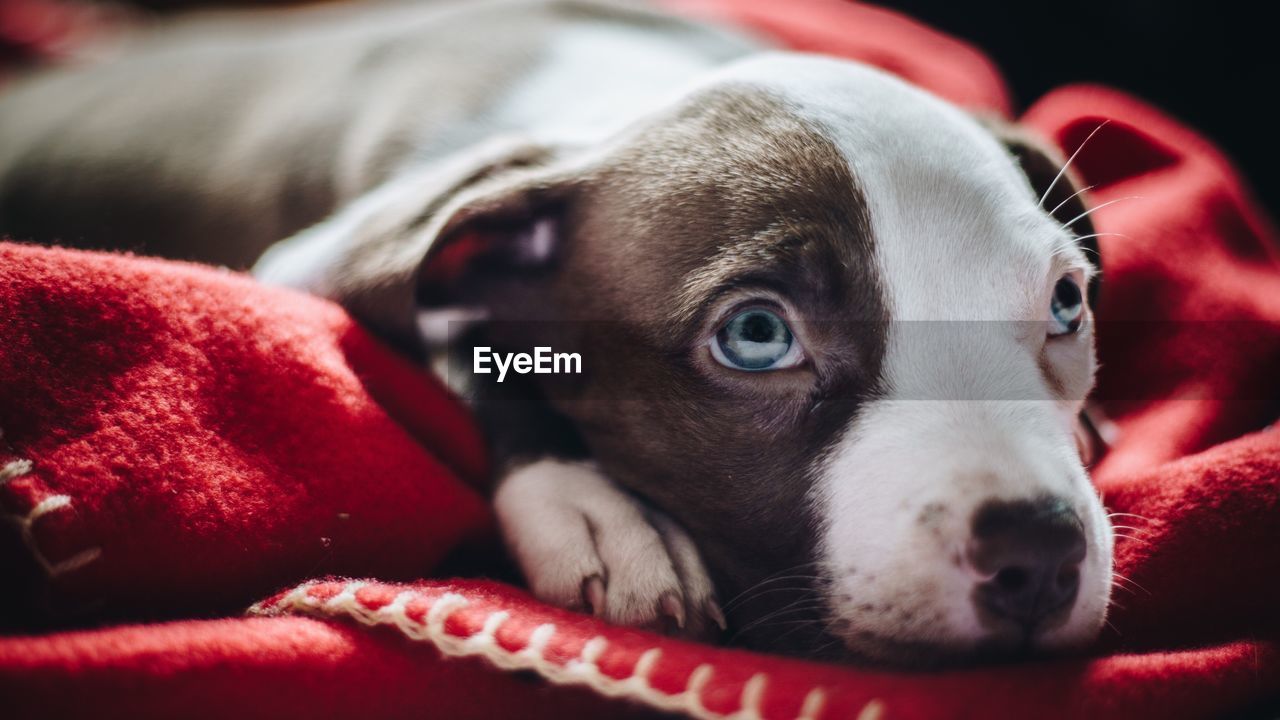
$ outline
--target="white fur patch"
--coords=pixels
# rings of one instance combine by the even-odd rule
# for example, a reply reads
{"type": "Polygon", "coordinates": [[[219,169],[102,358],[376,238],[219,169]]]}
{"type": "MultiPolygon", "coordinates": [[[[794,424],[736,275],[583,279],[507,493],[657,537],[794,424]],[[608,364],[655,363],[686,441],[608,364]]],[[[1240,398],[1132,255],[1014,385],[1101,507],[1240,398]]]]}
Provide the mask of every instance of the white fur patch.
{"type": "Polygon", "coordinates": [[[493,500],[506,542],[524,573],[535,596],[560,607],[578,608],[590,601],[587,585],[594,577],[603,584],[603,606],[592,609],[610,621],[626,625],[648,625],[657,622],[674,607],[664,605],[664,596],[679,604],[680,622],[696,633],[709,629],[707,622],[718,615],[713,585],[691,540],[674,522],[644,507],[602,475],[593,465],[546,459],[525,465],[503,478],[493,500]]]}

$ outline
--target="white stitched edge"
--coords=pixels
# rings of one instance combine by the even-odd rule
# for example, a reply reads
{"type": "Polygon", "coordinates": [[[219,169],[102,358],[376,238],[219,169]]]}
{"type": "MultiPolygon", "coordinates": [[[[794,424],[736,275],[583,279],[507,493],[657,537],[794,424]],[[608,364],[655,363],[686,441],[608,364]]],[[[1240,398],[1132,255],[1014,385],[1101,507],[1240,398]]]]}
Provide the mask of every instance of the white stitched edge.
{"type": "Polygon", "coordinates": [[[40,560],[50,577],[57,577],[76,570],[98,559],[102,553],[101,547],[93,547],[80,552],[69,558],[50,564],[41,555],[40,560]]]}
{"type": "Polygon", "coordinates": [[[29,473],[32,468],[32,464],[30,460],[24,459],[16,459],[4,464],[0,469],[0,486],[4,485],[15,478],[29,473]]]}
{"type": "Polygon", "coordinates": [[[884,703],[879,700],[872,700],[865,705],[858,715],[857,720],[880,720],[884,717],[886,709],[884,703]]]}
{"type": "MultiPolygon", "coordinates": [[[[72,499],[66,495],[50,495],[42,500],[29,510],[25,516],[7,513],[3,516],[18,528],[23,542],[38,563],[49,577],[57,577],[76,570],[96,560],[103,553],[100,547],[89,548],[56,563],[49,562],[37,544],[32,527],[39,518],[51,512],[72,506],[72,499]]],[[[33,467],[32,461],[25,459],[18,459],[5,463],[0,469],[0,489],[16,478],[29,474],[33,467]]]]}
{"type": "Polygon", "coordinates": [[[40,517],[49,512],[59,509],[67,507],[71,505],[71,498],[66,495],[52,495],[43,499],[31,509],[26,517],[27,522],[32,523],[40,517]]]}
{"type": "MultiPolygon", "coordinates": [[[[360,603],[355,594],[369,583],[354,581],[344,584],[340,592],[323,602],[309,595],[316,582],[302,584],[274,601],[268,600],[250,607],[249,614],[266,615],[290,612],[329,617],[346,615],[365,625],[394,625],[411,639],[430,642],[445,655],[459,657],[481,656],[503,670],[532,670],[553,683],[588,686],[602,695],[639,701],[664,711],[683,713],[701,720],[763,720],[762,703],[770,679],[766,673],[756,673],[743,686],[739,709],[729,714],[712,711],[702,703],[703,692],[716,670],[709,662],[695,667],[682,692],[672,695],[650,686],[649,676],[661,656],[660,648],[650,648],[641,655],[628,678],[615,678],[602,673],[596,663],[609,645],[603,636],[592,637],[583,647],[578,657],[562,665],[545,659],[545,648],[557,631],[554,624],[543,624],[534,629],[526,646],[514,652],[502,647],[494,636],[511,615],[506,610],[493,611],[485,619],[481,630],[464,638],[447,633],[444,626],[451,614],[470,605],[465,596],[450,591],[433,600],[423,623],[407,616],[404,606],[417,595],[414,591],[402,591],[388,604],[373,610],[360,603]]],[[[815,686],[807,692],[796,720],[816,720],[823,712],[827,697],[825,689],[815,686]]],[[[873,699],[860,710],[857,720],[881,720],[886,712],[883,702],[873,699]]]]}
{"type": "MultiPolygon", "coordinates": [[[[797,720],[816,720],[824,708],[826,700],[826,692],[820,687],[815,687],[807,694],[803,703],[802,708],[797,720]]],[[[872,701],[868,706],[878,701],[872,701]]]]}

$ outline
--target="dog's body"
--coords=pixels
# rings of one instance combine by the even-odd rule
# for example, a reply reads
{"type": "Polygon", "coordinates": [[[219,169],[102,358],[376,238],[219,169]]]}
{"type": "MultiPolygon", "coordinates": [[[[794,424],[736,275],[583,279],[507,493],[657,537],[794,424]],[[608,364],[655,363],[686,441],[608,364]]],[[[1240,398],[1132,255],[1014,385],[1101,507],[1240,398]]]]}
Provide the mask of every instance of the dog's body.
{"type": "Polygon", "coordinates": [[[498,2],[408,4],[379,7],[339,7],[198,16],[144,33],[114,59],[85,71],[48,75],[6,91],[0,137],[0,168],[4,168],[0,216],[13,236],[84,247],[135,248],[150,253],[248,268],[268,246],[317,222],[408,168],[447,162],[448,157],[505,136],[527,142],[569,139],[584,144],[599,140],[706,70],[759,48],[743,38],[622,5],[498,2]]]}
{"type": "Polygon", "coordinates": [[[811,654],[837,649],[871,661],[913,663],[972,657],[977,652],[1069,648],[1089,642],[1103,621],[1110,590],[1111,530],[1076,453],[1072,427],[1093,380],[1093,351],[1083,294],[1094,274],[1085,246],[1062,223],[1083,210],[1052,159],[1016,137],[998,137],[969,115],[879,72],[847,62],[762,50],[756,41],[639,9],[591,3],[524,2],[375,11],[353,23],[318,19],[287,33],[203,23],[170,31],[111,64],[36,80],[0,98],[0,233],[87,246],[131,248],[234,265],[249,265],[268,245],[297,231],[258,262],[258,276],[328,295],[408,352],[421,351],[442,317],[481,317],[484,343],[525,350],[540,344],[582,353],[582,377],[477,383],[473,390],[502,469],[494,500],[511,548],[538,596],[633,625],[673,622],[696,634],[724,623],[716,592],[737,635],[759,646],[811,654]]]}

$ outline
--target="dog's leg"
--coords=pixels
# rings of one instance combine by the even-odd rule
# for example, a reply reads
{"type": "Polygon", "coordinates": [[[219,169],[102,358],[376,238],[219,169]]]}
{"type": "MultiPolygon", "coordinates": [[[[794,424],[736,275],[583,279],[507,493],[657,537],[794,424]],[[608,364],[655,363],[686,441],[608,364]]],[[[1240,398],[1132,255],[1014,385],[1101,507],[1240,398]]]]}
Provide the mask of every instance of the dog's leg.
{"type": "Polygon", "coordinates": [[[572,609],[587,609],[616,624],[668,629],[693,637],[707,637],[725,624],[711,582],[693,542],[675,522],[621,490],[589,463],[544,459],[518,467],[501,481],[495,495],[495,507],[507,542],[536,596],[547,602],[572,609]]]}

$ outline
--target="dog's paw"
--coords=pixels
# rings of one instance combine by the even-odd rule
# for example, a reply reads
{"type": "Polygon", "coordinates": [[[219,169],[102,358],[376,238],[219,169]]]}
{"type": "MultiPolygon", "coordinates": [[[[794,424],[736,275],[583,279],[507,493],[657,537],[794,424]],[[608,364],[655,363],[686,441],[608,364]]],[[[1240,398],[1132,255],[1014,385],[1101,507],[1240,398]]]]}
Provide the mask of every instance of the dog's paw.
{"type": "Polygon", "coordinates": [[[503,479],[494,497],[495,506],[505,539],[536,596],[546,602],[571,609],[588,610],[614,623],[671,632],[691,637],[710,637],[724,627],[724,619],[715,597],[712,582],[691,539],[673,520],[645,506],[613,484],[590,464],[544,460],[522,467],[503,479]]]}

